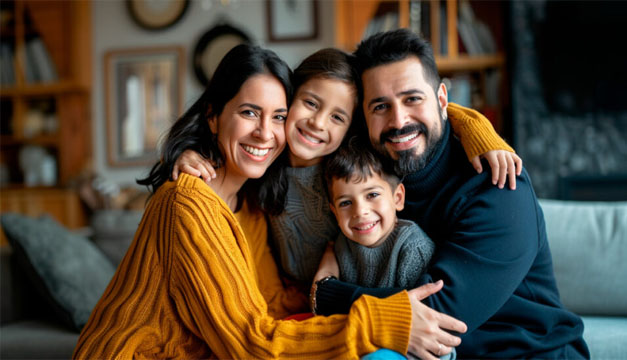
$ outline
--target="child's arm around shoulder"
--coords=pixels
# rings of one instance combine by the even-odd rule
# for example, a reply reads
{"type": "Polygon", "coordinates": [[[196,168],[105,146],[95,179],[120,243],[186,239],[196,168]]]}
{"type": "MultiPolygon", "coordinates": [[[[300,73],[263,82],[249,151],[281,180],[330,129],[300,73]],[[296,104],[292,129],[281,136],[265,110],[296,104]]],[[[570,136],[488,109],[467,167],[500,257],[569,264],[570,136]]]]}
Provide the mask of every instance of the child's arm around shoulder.
{"type": "Polygon", "coordinates": [[[507,177],[509,179],[509,186],[513,191],[516,187],[516,176],[521,174],[522,168],[522,160],[506,142],[497,134],[489,120],[480,113],[475,110],[458,105],[454,103],[448,103],[447,110],[448,117],[454,132],[460,139],[469,160],[478,173],[483,172],[480,158],[485,158],[488,162],[492,170],[492,183],[499,186],[499,188],[503,188],[507,177]]]}

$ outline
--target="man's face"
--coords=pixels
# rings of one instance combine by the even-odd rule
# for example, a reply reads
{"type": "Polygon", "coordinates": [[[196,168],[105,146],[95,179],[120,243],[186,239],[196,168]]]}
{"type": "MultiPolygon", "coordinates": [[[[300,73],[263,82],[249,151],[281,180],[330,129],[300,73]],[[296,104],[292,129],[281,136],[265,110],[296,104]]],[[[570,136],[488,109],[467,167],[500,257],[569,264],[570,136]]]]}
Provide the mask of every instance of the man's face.
{"type": "Polygon", "coordinates": [[[394,161],[396,171],[402,176],[422,169],[428,162],[441,140],[447,103],[446,87],[441,83],[437,95],[423,75],[423,68],[418,57],[410,56],[403,60],[379,66],[366,70],[362,75],[364,94],[363,107],[371,143],[382,154],[394,161]]]}

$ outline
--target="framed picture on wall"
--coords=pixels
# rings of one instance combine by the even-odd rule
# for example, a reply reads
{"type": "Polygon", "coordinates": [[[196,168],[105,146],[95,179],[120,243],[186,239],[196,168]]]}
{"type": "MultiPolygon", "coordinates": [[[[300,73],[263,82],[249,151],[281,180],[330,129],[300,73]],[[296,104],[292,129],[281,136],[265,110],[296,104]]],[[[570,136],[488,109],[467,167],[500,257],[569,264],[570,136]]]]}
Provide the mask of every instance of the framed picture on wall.
{"type": "Polygon", "coordinates": [[[181,113],[183,98],[184,50],[180,47],[164,47],[160,48],[117,50],[108,51],[105,55],[105,98],[107,129],[108,163],[112,166],[137,166],[154,164],[158,158],[157,150],[159,142],[171,125],[181,113]]]}
{"type": "Polygon", "coordinates": [[[266,0],[268,37],[270,42],[285,42],[292,41],[313,40],[318,37],[318,0],[266,0]]]}

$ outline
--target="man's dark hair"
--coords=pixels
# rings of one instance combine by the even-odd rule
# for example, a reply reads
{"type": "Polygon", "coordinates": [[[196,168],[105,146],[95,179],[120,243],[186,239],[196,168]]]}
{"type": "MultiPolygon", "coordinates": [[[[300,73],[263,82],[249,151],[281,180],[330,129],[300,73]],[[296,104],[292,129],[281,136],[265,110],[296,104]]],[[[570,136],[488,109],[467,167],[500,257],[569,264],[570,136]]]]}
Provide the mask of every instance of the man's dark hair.
{"type": "MultiPolygon", "coordinates": [[[[424,39],[407,29],[400,29],[391,31],[378,33],[362,41],[358,46],[354,53],[356,58],[355,65],[359,81],[365,71],[371,68],[403,60],[410,56],[415,56],[419,59],[423,69],[423,75],[428,83],[432,86],[436,94],[441,81],[437,68],[431,45],[424,39]]],[[[360,99],[363,99],[363,88],[360,83],[358,87],[360,99]]]]}
{"type": "Polygon", "coordinates": [[[379,156],[368,141],[364,141],[362,136],[353,136],[346,142],[335,152],[326,157],[323,164],[324,174],[329,201],[332,202],[332,198],[331,187],[334,181],[341,179],[347,182],[352,181],[356,183],[364,181],[375,174],[377,174],[390,185],[393,191],[401,180],[394,172],[390,164],[379,156]]]}

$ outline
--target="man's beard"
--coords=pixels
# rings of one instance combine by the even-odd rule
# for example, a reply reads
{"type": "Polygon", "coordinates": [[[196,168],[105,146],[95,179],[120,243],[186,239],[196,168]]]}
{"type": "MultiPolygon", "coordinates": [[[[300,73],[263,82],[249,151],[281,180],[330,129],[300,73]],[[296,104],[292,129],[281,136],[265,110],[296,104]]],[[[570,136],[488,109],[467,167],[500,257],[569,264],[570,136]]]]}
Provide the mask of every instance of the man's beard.
{"type": "Polygon", "coordinates": [[[419,123],[408,125],[400,129],[394,129],[381,134],[380,138],[378,143],[374,145],[377,151],[393,162],[394,166],[394,170],[398,176],[403,177],[407,175],[423,169],[433,158],[437,150],[443,141],[443,131],[445,123],[444,117],[438,112],[440,116],[441,130],[439,134],[429,130],[423,123],[419,123]],[[421,155],[415,155],[416,148],[395,152],[399,159],[394,159],[391,153],[385,146],[388,139],[393,137],[397,137],[417,131],[421,133],[426,137],[425,149],[421,155]]]}

